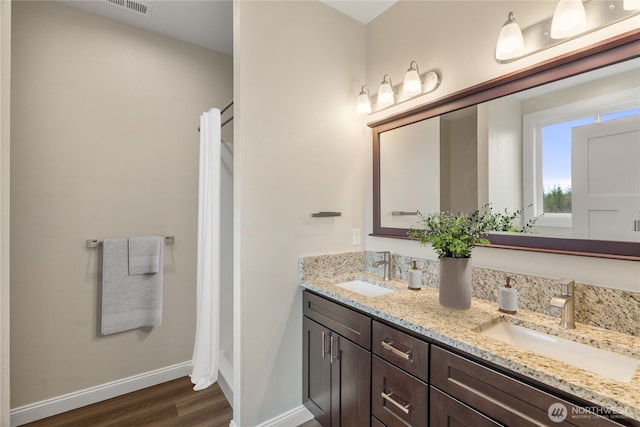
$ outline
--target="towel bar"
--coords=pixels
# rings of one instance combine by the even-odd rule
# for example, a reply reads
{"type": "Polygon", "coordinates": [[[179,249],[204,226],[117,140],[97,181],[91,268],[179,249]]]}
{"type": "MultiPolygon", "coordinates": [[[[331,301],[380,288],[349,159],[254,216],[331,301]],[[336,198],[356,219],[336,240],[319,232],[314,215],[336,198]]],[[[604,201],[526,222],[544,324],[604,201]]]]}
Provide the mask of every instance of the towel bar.
{"type": "Polygon", "coordinates": [[[334,217],[338,217],[341,216],[341,212],[326,212],[320,211],[322,212],[312,213],[311,212],[311,217],[316,218],[334,217]]]}
{"type": "MultiPolygon", "coordinates": [[[[86,247],[90,249],[96,248],[102,242],[97,239],[87,239],[86,242],[86,247]]],[[[164,243],[168,245],[173,245],[175,241],[175,237],[173,236],[164,236],[164,243]]]]}

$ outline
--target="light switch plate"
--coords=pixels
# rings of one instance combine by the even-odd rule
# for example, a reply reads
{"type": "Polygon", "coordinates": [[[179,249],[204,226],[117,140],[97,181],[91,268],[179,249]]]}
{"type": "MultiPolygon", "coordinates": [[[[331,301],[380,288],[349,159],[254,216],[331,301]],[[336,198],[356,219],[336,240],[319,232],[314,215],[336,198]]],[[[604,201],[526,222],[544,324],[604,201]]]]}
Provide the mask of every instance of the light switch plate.
{"type": "Polygon", "coordinates": [[[360,229],[353,229],[352,232],[352,241],[354,246],[360,245],[360,229]]]}

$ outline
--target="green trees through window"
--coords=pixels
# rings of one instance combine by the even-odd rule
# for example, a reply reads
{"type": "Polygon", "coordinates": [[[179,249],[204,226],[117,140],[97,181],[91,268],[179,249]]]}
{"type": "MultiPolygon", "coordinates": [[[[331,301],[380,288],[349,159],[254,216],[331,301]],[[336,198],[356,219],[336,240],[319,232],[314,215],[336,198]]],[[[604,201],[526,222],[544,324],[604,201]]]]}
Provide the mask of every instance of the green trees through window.
{"type": "Polygon", "coordinates": [[[543,212],[548,213],[571,213],[572,211],[571,205],[572,197],[571,188],[562,189],[560,186],[555,186],[548,190],[543,192],[543,212]]]}

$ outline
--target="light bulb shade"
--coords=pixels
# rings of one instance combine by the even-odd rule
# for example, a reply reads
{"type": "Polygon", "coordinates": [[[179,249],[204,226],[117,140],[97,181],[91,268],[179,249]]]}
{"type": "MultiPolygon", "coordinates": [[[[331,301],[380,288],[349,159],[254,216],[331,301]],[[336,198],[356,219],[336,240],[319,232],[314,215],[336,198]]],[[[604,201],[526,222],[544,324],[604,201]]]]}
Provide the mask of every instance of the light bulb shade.
{"type": "Polygon", "coordinates": [[[515,58],[522,55],[524,50],[524,41],[522,32],[514,17],[513,13],[509,13],[508,19],[503,26],[500,31],[496,45],[496,50],[495,54],[497,60],[507,60],[515,58]]]}
{"type": "Polygon", "coordinates": [[[371,105],[370,97],[368,93],[368,88],[365,93],[366,86],[363,86],[362,90],[358,96],[356,110],[357,115],[363,115],[370,114],[372,110],[371,105]]]}
{"type": "Polygon", "coordinates": [[[640,0],[624,0],[623,2],[623,6],[624,10],[636,10],[640,9],[640,0]]]}
{"type": "Polygon", "coordinates": [[[582,32],[586,29],[586,13],[583,4],[581,0],[559,0],[552,19],[551,32],[550,34],[552,39],[560,39],[570,37],[578,34],[582,32]]]}
{"type": "Polygon", "coordinates": [[[378,91],[377,100],[377,104],[378,108],[384,108],[391,105],[395,103],[395,95],[392,87],[391,78],[387,75],[385,75],[381,83],[378,91]],[[387,82],[387,78],[389,79],[387,82]]]}
{"type": "Polygon", "coordinates": [[[408,70],[405,75],[403,85],[403,95],[406,97],[412,97],[418,95],[422,92],[422,84],[417,64],[415,61],[412,61],[408,70]]]}

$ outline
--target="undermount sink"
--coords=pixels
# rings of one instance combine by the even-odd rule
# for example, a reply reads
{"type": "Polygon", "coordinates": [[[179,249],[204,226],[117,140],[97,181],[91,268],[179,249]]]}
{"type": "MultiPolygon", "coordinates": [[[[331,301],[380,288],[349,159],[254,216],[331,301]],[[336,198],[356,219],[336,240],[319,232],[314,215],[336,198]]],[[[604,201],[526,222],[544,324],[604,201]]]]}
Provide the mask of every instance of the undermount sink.
{"type": "Polygon", "coordinates": [[[578,368],[590,371],[618,381],[629,382],[634,374],[640,361],[637,359],[544,333],[522,326],[502,321],[480,331],[480,334],[547,357],[569,364],[578,368]]]}
{"type": "Polygon", "coordinates": [[[396,290],[384,287],[360,280],[346,281],[348,282],[337,283],[336,286],[340,287],[347,290],[357,293],[361,295],[371,297],[378,296],[390,293],[396,290]]]}

